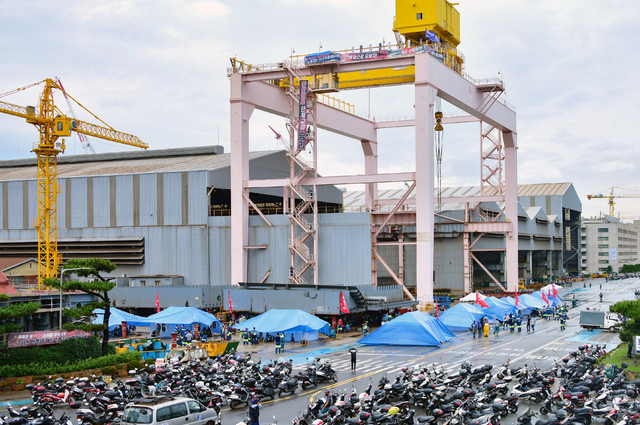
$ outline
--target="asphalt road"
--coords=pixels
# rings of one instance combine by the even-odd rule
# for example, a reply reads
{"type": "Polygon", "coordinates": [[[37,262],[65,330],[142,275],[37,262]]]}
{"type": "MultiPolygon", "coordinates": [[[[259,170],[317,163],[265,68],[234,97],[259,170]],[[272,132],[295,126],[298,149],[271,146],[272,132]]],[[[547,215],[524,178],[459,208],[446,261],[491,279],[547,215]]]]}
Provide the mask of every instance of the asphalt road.
{"type": "MultiPolygon", "coordinates": [[[[309,404],[310,398],[321,397],[326,389],[333,391],[350,391],[354,386],[360,393],[371,381],[375,386],[385,373],[391,381],[403,366],[432,364],[450,373],[457,371],[463,362],[470,361],[475,365],[492,364],[496,367],[510,359],[512,366],[529,365],[545,370],[580,345],[589,343],[606,344],[608,350],[618,345],[620,341],[617,334],[604,331],[587,331],[578,327],[579,311],[587,308],[606,311],[609,305],[625,299],[634,299],[633,291],[640,288],[640,279],[630,279],[604,283],[604,279],[597,279],[583,287],[581,283],[558,291],[569,306],[574,293],[578,301],[577,309],[569,309],[566,330],[561,331],[558,321],[538,320],[535,332],[527,332],[524,325],[521,333],[501,330],[498,336],[492,335],[488,338],[473,338],[471,333],[458,333],[455,339],[438,348],[430,347],[368,346],[357,344],[356,338],[346,338],[326,344],[292,348],[288,343],[284,356],[294,360],[294,373],[303,369],[307,357],[320,357],[330,361],[338,374],[338,383],[325,383],[316,388],[298,392],[272,401],[263,401],[261,411],[261,423],[271,423],[274,415],[280,424],[289,423],[294,416],[309,404]],[[351,371],[348,349],[354,346],[358,349],[357,371],[351,371]],[[602,284],[603,302],[599,302],[600,283],[602,284]]],[[[223,409],[223,425],[235,424],[244,420],[247,414],[247,408],[230,410],[228,406],[223,409]]],[[[270,346],[256,349],[250,346],[254,359],[270,359],[277,358],[270,346]]],[[[510,415],[505,423],[515,422],[515,415],[510,415]]],[[[4,415],[4,409],[0,407],[0,415],[4,415]]],[[[419,410],[416,415],[424,414],[419,410]]]]}

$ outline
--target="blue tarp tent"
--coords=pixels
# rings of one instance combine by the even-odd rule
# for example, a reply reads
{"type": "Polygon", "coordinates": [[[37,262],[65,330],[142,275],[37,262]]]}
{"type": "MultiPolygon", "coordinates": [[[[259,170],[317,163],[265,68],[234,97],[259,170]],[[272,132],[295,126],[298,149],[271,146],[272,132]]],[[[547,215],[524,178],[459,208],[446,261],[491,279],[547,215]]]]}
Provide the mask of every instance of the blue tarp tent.
{"type": "Polygon", "coordinates": [[[496,314],[496,317],[500,320],[504,320],[504,316],[508,316],[511,314],[517,314],[518,310],[515,306],[510,304],[506,302],[501,299],[494,297],[488,297],[484,300],[490,307],[490,311],[496,314]]]}
{"type": "Polygon", "coordinates": [[[532,308],[539,309],[546,308],[547,306],[546,302],[543,301],[541,297],[536,297],[531,294],[524,294],[519,296],[519,303],[529,308],[534,309],[532,308]]]}
{"type": "MultiPolygon", "coordinates": [[[[146,318],[139,316],[137,316],[113,307],[111,307],[108,327],[109,331],[113,330],[117,327],[121,325],[123,321],[127,322],[127,325],[138,326],[147,326],[147,323],[145,322],[146,318]]],[[[93,314],[97,316],[92,322],[94,324],[102,324],[104,319],[104,309],[94,309],[93,314]]]]}
{"type": "Polygon", "coordinates": [[[193,324],[198,323],[202,326],[211,327],[215,331],[219,331],[221,324],[214,315],[193,307],[169,307],[162,311],[144,319],[144,323],[150,326],[152,332],[156,329],[156,324],[166,324],[166,331],[161,333],[161,337],[170,337],[172,332],[175,332],[175,327],[184,325],[186,329],[193,330],[193,324]]]}
{"type": "MultiPolygon", "coordinates": [[[[562,301],[560,297],[559,296],[555,298],[553,296],[549,296],[547,291],[545,291],[545,295],[546,297],[549,301],[549,305],[550,307],[554,307],[557,305],[562,303],[562,301]]],[[[541,301],[543,307],[546,308],[547,306],[547,302],[542,299],[542,291],[532,292],[531,296],[535,297],[541,301]]]]}
{"type": "Polygon", "coordinates": [[[518,306],[516,306],[515,300],[516,299],[512,297],[508,297],[500,298],[500,300],[516,309],[516,310],[520,312],[521,315],[529,315],[531,312],[532,308],[524,305],[522,302],[522,298],[521,297],[526,294],[523,294],[518,296],[519,300],[518,301],[518,306]]]}
{"type": "Polygon", "coordinates": [[[451,332],[437,319],[423,312],[416,311],[404,314],[397,318],[392,320],[357,342],[362,344],[373,345],[398,345],[421,346],[439,346],[445,342],[455,338],[455,335],[451,332]]]}
{"type": "Polygon", "coordinates": [[[329,336],[331,327],[329,323],[315,316],[301,310],[286,310],[272,309],[262,314],[232,327],[239,330],[247,329],[251,331],[255,328],[257,332],[268,333],[272,334],[284,332],[286,342],[290,342],[292,333],[296,342],[306,338],[310,341],[319,339],[319,332],[329,336]]]}
{"type": "Polygon", "coordinates": [[[496,314],[489,309],[475,305],[471,305],[464,303],[458,303],[453,307],[440,314],[440,320],[450,331],[465,331],[469,329],[473,321],[479,321],[481,317],[487,316],[491,323],[495,318],[496,314]]]}

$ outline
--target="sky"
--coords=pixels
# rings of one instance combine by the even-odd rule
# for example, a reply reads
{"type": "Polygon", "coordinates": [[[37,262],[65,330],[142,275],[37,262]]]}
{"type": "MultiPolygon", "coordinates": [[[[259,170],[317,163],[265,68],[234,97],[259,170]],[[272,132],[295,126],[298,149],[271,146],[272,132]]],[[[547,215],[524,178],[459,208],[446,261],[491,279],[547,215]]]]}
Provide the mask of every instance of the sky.
{"type": "MultiPolygon", "coordinates": [[[[103,0],[82,1],[0,0],[0,94],[49,78],[59,77],[69,94],[116,130],[136,135],[154,149],[160,149],[220,144],[229,152],[229,58],[233,56],[252,64],[280,62],[292,56],[393,41],[394,0],[273,0],[269,1],[103,0]]],[[[617,194],[640,194],[640,146],[637,135],[640,131],[639,45],[640,41],[640,2],[606,2],[591,0],[458,0],[461,17],[461,51],[466,57],[465,71],[476,79],[502,76],[506,86],[506,100],[517,108],[518,158],[518,183],[573,182],[583,206],[583,217],[608,213],[607,200],[587,200],[586,194],[607,193],[612,186],[617,194]]],[[[480,185],[480,131],[477,123],[445,127],[442,166],[442,186],[480,185]]],[[[413,115],[413,87],[404,86],[336,93],[336,97],[355,104],[357,115],[374,118],[413,115]]],[[[318,142],[318,171],[323,175],[364,173],[363,156],[359,142],[321,131],[318,142]]],[[[413,171],[415,167],[413,129],[379,130],[379,172],[413,171]]],[[[32,157],[31,148],[38,138],[35,128],[16,117],[0,113],[0,160],[32,157]]],[[[250,150],[280,149],[268,126],[285,131],[285,120],[256,110],[250,122],[250,150]]],[[[41,85],[0,99],[23,106],[37,104],[41,85]]],[[[616,212],[623,217],[640,218],[640,198],[616,200],[616,212]]],[[[91,139],[97,152],[135,150],[127,146],[91,139]]],[[[67,143],[66,155],[85,153],[77,139],[67,143]]],[[[79,120],[96,121],[80,107],[73,105],[79,120]]],[[[62,96],[56,96],[56,104],[67,114],[68,109],[62,96]]]]}

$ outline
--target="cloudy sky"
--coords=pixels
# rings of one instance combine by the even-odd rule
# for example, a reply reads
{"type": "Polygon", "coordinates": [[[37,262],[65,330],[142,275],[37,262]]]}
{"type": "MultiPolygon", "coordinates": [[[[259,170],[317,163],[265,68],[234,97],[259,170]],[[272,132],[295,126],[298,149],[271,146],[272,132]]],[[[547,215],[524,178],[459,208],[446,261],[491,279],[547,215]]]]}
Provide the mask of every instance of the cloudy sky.
{"type": "MultiPolygon", "coordinates": [[[[0,94],[48,78],[59,77],[69,93],[115,129],[136,135],[155,149],[220,144],[229,149],[229,83],[226,75],[230,56],[256,64],[281,61],[291,55],[343,49],[393,40],[394,0],[251,0],[198,1],[170,0],[94,0],[90,1],[0,0],[0,94]]],[[[507,87],[506,99],[518,109],[519,183],[573,182],[583,203],[583,215],[595,215],[607,210],[606,200],[587,201],[586,196],[616,186],[619,194],[640,193],[639,163],[640,104],[639,83],[640,3],[634,1],[614,3],[591,0],[459,0],[462,42],[459,47],[466,57],[466,71],[475,78],[502,76],[507,87]]],[[[465,124],[445,129],[442,185],[479,185],[479,125],[465,124]]],[[[338,97],[354,103],[358,115],[381,117],[413,115],[412,88],[408,86],[338,93],[338,97]]],[[[360,143],[322,132],[319,141],[319,171],[325,175],[363,172],[360,143]]],[[[413,129],[379,131],[380,170],[384,172],[413,170],[413,129]]],[[[27,158],[37,137],[36,130],[17,117],[0,114],[0,159],[27,158]]],[[[283,120],[256,111],[251,122],[251,150],[279,149],[267,125],[284,131],[283,120]]],[[[19,105],[37,104],[38,87],[1,99],[19,105]]],[[[619,199],[616,208],[624,216],[640,216],[640,199],[619,199]]],[[[131,150],[129,147],[93,140],[97,152],[131,150]]],[[[77,140],[68,144],[67,155],[84,153],[77,140]]],[[[94,121],[76,105],[77,118],[94,121]]],[[[68,110],[61,96],[55,99],[63,112],[68,110]]]]}

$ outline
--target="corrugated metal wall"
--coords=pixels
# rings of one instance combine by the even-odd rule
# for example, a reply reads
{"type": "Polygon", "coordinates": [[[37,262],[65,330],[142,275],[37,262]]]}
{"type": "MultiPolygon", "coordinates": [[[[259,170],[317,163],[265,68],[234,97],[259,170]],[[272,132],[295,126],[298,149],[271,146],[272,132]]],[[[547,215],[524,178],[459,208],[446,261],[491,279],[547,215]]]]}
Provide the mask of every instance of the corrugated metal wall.
{"type": "MultiPolygon", "coordinates": [[[[318,241],[319,245],[319,285],[361,285],[370,283],[371,263],[370,223],[368,214],[357,214],[325,214],[319,215],[318,241]]],[[[247,281],[258,282],[271,267],[272,271],[266,283],[287,283],[290,265],[289,240],[290,229],[288,216],[280,215],[271,215],[267,217],[274,226],[269,226],[258,216],[250,216],[249,245],[266,245],[267,249],[250,249],[248,255],[248,266],[247,281]]],[[[228,284],[230,280],[230,217],[209,217],[210,235],[211,280],[212,285],[228,284]]],[[[313,283],[313,277],[309,271],[305,276],[308,282],[313,283]]],[[[311,238],[308,242],[313,253],[311,238]]]]}

